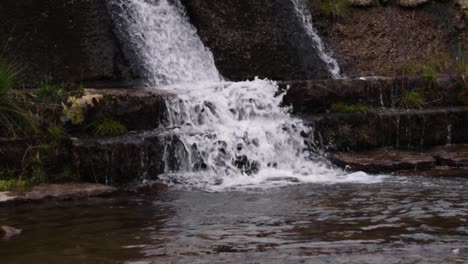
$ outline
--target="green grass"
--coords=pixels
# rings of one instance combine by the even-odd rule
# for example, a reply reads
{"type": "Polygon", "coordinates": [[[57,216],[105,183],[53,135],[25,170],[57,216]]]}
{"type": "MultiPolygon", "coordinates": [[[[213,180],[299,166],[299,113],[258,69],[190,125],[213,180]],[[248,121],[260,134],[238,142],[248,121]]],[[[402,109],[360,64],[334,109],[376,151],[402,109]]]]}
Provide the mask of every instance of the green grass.
{"type": "Polygon", "coordinates": [[[321,12],[326,16],[328,17],[332,17],[335,19],[346,17],[349,14],[350,10],[350,6],[347,0],[321,0],[320,5],[321,12]]]}
{"type": "Polygon", "coordinates": [[[419,109],[423,108],[425,104],[425,100],[423,95],[420,92],[416,91],[406,91],[401,97],[399,102],[399,106],[402,108],[411,109],[419,109]]]}
{"type": "Polygon", "coordinates": [[[0,128],[0,136],[12,137],[16,137],[19,135],[25,135],[31,132],[37,131],[36,125],[32,115],[25,110],[20,95],[14,92],[14,85],[18,72],[16,68],[0,60],[0,124],[3,124],[0,128]]]}
{"type": "Polygon", "coordinates": [[[0,180],[0,191],[16,191],[21,192],[26,190],[30,185],[27,181],[18,180],[14,179],[9,179],[11,180],[0,180]]]}
{"type": "Polygon", "coordinates": [[[127,128],[121,122],[109,119],[101,119],[92,124],[93,128],[93,134],[97,136],[109,137],[114,136],[119,136],[124,134],[128,132],[127,128]]]}
{"type": "Polygon", "coordinates": [[[35,94],[38,98],[43,99],[47,99],[58,100],[62,98],[64,94],[64,90],[61,86],[57,85],[51,84],[48,82],[42,82],[41,84],[36,91],[35,94]]]}
{"type": "Polygon", "coordinates": [[[365,105],[359,104],[347,104],[343,103],[339,102],[341,103],[336,103],[331,106],[329,110],[329,112],[346,113],[354,113],[358,112],[362,113],[366,113],[369,111],[369,107],[365,105]]]}
{"type": "Polygon", "coordinates": [[[460,57],[456,59],[456,72],[457,76],[462,77],[468,75],[468,65],[466,63],[465,59],[462,57],[460,57]]]}

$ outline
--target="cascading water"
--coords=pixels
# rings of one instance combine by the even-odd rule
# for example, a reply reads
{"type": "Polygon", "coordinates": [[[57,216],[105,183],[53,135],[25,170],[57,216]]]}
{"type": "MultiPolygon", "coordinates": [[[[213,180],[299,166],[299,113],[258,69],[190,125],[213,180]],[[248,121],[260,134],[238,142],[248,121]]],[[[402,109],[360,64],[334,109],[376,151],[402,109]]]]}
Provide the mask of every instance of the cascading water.
{"type": "Polygon", "coordinates": [[[333,78],[338,79],[343,77],[341,74],[340,68],[338,62],[334,59],[331,51],[327,49],[324,43],[320,37],[316,29],[314,28],[312,20],[312,16],[308,8],[306,0],[291,0],[293,3],[298,17],[301,21],[307,33],[311,39],[314,43],[319,56],[325,63],[327,67],[333,78]]]}
{"type": "Polygon", "coordinates": [[[171,3],[167,0],[108,0],[118,29],[136,56],[136,62],[150,85],[169,85],[177,83],[188,83],[206,81],[221,81],[220,76],[215,66],[211,52],[204,47],[195,30],[186,17],[185,12],[179,1],[171,3]]]}
{"type": "Polygon", "coordinates": [[[298,182],[374,182],[380,179],[361,173],[349,174],[333,168],[324,162],[314,161],[305,150],[307,146],[300,132],[307,133],[308,129],[300,120],[290,116],[287,109],[279,107],[282,97],[274,94],[279,90],[275,82],[266,80],[258,80],[242,82],[223,82],[213,62],[213,56],[204,46],[196,34],[196,30],[190,25],[180,2],[176,1],[170,3],[166,0],[118,0],[117,5],[120,9],[118,16],[124,22],[120,26],[129,27],[121,30],[126,33],[129,40],[141,60],[152,74],[148,78],[148,82],[155,84],[169,84],[162,89],[174,90],[178,97],[168,102],[170,124],[168,128],[179,137],[183,151],[168,151],[174,147],[169,145],[165,151],[168,163],[171,155],[176,156],[178,166],[167,166],[165,175],[160,176],[166,182],[213,191],[223,190],[227,188],[280,186],[298,182]]]}

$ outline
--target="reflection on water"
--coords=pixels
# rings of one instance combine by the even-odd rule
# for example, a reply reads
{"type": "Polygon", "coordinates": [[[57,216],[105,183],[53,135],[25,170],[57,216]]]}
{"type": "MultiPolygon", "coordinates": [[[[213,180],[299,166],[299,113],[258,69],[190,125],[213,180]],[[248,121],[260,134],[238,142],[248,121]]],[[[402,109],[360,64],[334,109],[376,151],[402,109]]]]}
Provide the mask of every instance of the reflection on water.
{"type": "Polygon", "coordinates": [[[0,242],[1,263],[215,263],[219,262],[230,263],[465,263],[468,259],[468,181],[461,179],[431,179],[416,178],[409,180],[400,179],[372,185],[350,184],[324,185],[304,185],[261,191],[210,193],[194,191],[173,191],[153,197],[144,196],[95,199],[79,202],[65,202],[0,208],[0,223],[24,229],[23,235],[10,240],[0,242]]]}

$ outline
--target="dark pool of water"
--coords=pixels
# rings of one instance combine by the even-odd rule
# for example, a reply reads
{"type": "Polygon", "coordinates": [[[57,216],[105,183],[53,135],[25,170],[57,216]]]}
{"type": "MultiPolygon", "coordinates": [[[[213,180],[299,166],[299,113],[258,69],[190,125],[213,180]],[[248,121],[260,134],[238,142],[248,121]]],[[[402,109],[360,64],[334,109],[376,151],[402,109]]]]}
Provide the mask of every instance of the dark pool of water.
{"type": "Polygon", "coordinates": [[[215,193],[195,191],[172,191],[154,196],[138,196],[92,199],[76,202],[52,202],[11,207],[0,207],[0,224],[14,226],[24,230],[22,235],[6,240],[0,240],[0,263],[251,263],[468,263],[468,180],[458,179],[426,179],[417,177],[407,180],[403,178],[391,179],[379,184],[302,185],[271,190],[215,193]]]}

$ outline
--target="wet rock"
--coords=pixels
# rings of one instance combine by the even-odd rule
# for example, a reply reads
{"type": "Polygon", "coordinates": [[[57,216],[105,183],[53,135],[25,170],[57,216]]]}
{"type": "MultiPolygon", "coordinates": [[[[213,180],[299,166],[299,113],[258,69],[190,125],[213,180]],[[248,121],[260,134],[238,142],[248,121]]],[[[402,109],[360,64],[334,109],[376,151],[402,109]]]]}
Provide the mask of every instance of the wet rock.
{"type": "Polygon", "coordinates": [[[197,28],[200,36],[205,45],[213,52],[216,65],[224,77],[234,81],[252,79],[256,77],[278,80],[309,79],[329,78],[330,76],[323,61],[318,56],[312,40],[306,35],[305,30],[295,12],[292,1],[288,0],[273,1],[269,0],[250,0],[246,1],[232,0],[215,1],[197,0],[183,0],[182,3],[186,6],[187,12],[193,25],[197,28]]]}
{"type": "Polygon", "coordinates": [[[468,168],[468,144],[459,144],[457,145],[452,145],[437,147],[432,150],[432,154],[437,160],[439,164],[454,167],[463,167],[468,168]]]}
{"type": "Polygon", "coordinates": [[[455,0],[455,2],[460,8],[465,10],[468,9],[468,0],[455,0]]]}
{"type": "Polygon", "coordinates": [[[399,0],[398,2],[400,6],[407,7],[414,7],[422,5],[427,3],[431,0],[399,0]]]}
{"type": "MultiPolygon", "coordinates": [[[[294,113],[317,113],[326,112],[335,103],[348,103],[353,104],[360,103],[372,107],[396,107],[399,103],[399,99],[406,91],[421,88],[427,87],[428,83],[427,79],[420,77],[403,76],[399,77],[369,77],[353,78],[338,80],[319,80],[301,81],[279,82],[280,90],[288,90],[283,100],[285,105],[292,105],[294,113]]],[[[459,100],[459,81],[456,77],[446,76],[438,78],[433,88],[425,100],[431,102],[428,106],[434,107],[451,105],[450,106],[463,104],[459,100]]]]}
{"type": "Polygon", "coordinates": [[[113,79],[118,80],[132,78],[129,65],[121,50],[120,46],[113,33],[113,25],[106,6],[106,0],[81,1],[59,0],[24,0],[20,1],[12,0],[2,0],[0,6],[0,39],[5,40],[2,44],[3,48],[2,55],[14,54],[10,59],[14,59],[15,65],[21,65],[22,85],[36,85],[46,76],[56,81],[72,81],[113,79]]]}
{"type": "Polygon", "coordinates": [[[102,99],[91,102],[92,107],[87,110],[86,117],[87,120],[95,120],[100,115],[108,116],[123,123],[130,130],[136,130],[153,129],[159,127],[161,123],[165,123],[167,115],[166,99],[175,95],[168,92],[152,88],[133,87],[124,89],[86,89],[87,95],[90,99],[94,95],[105,95],[102,99]]]}
{"type": "Polygon", "coordinates": [[[162,182],[158,180],[153,180],[155,181],[146,181],[142,183],[124,188],[122,189],[125,191],[138,194],[144,193],[147,194],[165,192],[168,190],[168,186],[162,182]]]}
{"type": "Polygon", "coordinates": [[[348,1],[350,5],[355,6],[359,6],[364,7],[376,5],[378,3],[377,0],[346,0],[348,1]]]}
{"type": "Polygon", "coordinates": [[[132,133],[124,136],[105,139],[91,139],[77,140],[73,142],[72,152],[74,165],[78,170],[80,178],[83,181],[115,185],[123,185],[141,182],[145,180],[156,180],[158,175],[162,174],[166,166],[172,170],[176,170],[180,168],[181,164],[179,158],[183,158],[186,153],[182,143],[180,145],[177,135],[172,135],[155,131],[153,132],[134,134],[132,133]],[[165,151],[167,151],[167,157],[165,157],[165,151]]]}
{"type": "Polygon", "coordinates": [[[377,173],[398,171],[405,170],[414,170],[425,171],[435,167],[436,161],[430,154],[413,151],[398,150],[390,149],[380,149],[363,152],[338,153],[332,157],[333,162],[339,166],[344,168],[348,168],[354,171],[362,171],[370,173],[377,173]]]}
{"type": "Polygon", "coordinates": [[[46,184],[33,187],[30,191],[22,192],[12,192],[0,193],[0,203],[16,203],[40,201],[51,199],[56,200],[83,199],[82,198],[105,196],[113,194],[118,190],[113,187],[104,185],[87,183],[68,183],[66,184],[46,184]]]}
{"type": "Polygon", "coordinates": [[[23,232],[21,231],[23,230],[8,226],[0,226],[0,236],[3,236],[4,238],[8,238],[19,235],[23,232]]]}
{"type": "Polygon", "coordinates": [[[337,151],[356,150],[383,147],[416,147],[444,145],[448,143],[456,144],[468,142],[468,127],[465,125],[468,121],[468,107],[452,107],[448,108],[417,110],[397,110],[393,109],[373,110],[366,113],[332,114],[306,115],[302,117],[307,125],[313,128],[314,133],[309,136],[319,147],[337,151]]]}

